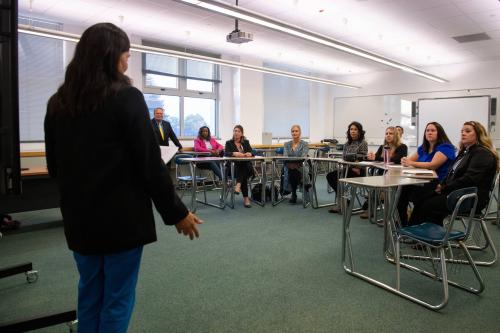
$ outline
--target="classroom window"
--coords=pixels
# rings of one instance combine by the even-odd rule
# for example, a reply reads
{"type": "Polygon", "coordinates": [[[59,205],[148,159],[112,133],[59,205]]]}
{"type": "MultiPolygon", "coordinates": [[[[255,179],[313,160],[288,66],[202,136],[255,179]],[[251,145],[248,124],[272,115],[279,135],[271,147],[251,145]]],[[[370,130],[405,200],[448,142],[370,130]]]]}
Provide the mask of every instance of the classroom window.
{"type": "Polygon", "coordinates": [[[164,120],[168,121],[171,125],[173,130],[176,134],[180,133],[180,97],[178,96],[161,95],[155,94],[144,94],[145,100],[148,106],[149,111],[151,120],[154,116],[154,109],[160,107],[164,109],[164,120]]]}
{"type": "Polygon", "coordinates": [[[154,108],[161,107],[165,110],[164,119],[170,122],[177,136],[187,138],[196,137],[201,126],[208,126],[216,137],[218,133],[217,117],[218,113],[219,67],[212,64],[191,60],[179,59],[168,56],[161,55],[143,54],[144,94],[152,118],[154,108]]]}
{"type": "Polygon", "coordinates": [[[186,136],[198,136],[198,131],[201,126],[207,126],[212,129],[216,128],[215,123],[215,107],[216,101],[212,99],[207,99],[185,97],[184,102],[184,120],[185,132],[184,132],[186,136]]]}
{"type": "MultiPolygon", "coordinates": [[[[46,111],[47,101],[57,90],[64,78],[65,65],[64,56],[68,42],[20,33],[18,37],[19,86],[19,115],[20,137],[20,142],[39,142],[44,140],[44,129],[43,124],[46,111]]],[[[19,24],[30,24],[36,27],[46,28],[58,30],[62,30],[62,24],[46,21],[29,19],[23,17],[19,17],[19,24]]]]}

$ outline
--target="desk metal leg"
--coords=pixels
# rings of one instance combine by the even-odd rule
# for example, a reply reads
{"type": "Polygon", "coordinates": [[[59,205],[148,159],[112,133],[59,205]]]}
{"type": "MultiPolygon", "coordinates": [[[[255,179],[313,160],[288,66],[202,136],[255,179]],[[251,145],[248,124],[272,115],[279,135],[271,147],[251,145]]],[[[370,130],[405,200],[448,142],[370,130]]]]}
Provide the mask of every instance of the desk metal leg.
{"type": "Polygon", "coordinates": [[[235,203],[235,194],[234,190],[236,182],[236,180],[234,176],[235,174],[235,165],[234,161],[231,161],[230,164],[231,185],[230,194],[230,202],[229,204],[230,208],[234,209],[235,203]]]}
{"type": "MultiPolygon", "coordinates": [[[[196,205],[196,203],[201,203],[205,205],[221,209],[225,209],[225,195],[227,186],[226,181],[224,164],[221,162],[218,163],[222,173],[221,177],[222,185],[221,193],[219,197],[219,203],[208,202],[207,198],[205,181],[203,184],[204,188],[204,200],[202,201],[197,199],[197,188],[192,187],[195,188],[195,192],[193,192],[192,200],[194,197],[195,202],[192,201],[192,205],[196,205]]],[[[193,179],[196,179],[196,162],[192,162],[191,175],[195,175],[193,179]]],[[[193,208],[196,209],[196,207],[193,208]]]]}
{"type": "Polygon", "coordinates": [[[307,174],[306,176],[306,166],[307,160],[302,161],[302,194],[303,208],[307,208],[311,203],[311,194],[308,192],[312,190],[311,189],[307,189],[306,184],[306,180],[308,176],[307,174]]]}
{"type": "Polygon", "coordinates": [[[196,195],[197,191],[196,172],[196,166],[195,162],[191,162],[190,165],[190,169],[192,182],[192,186],[191,205],[191,210],[193,213],[196,212],[196,195]]]}
{"type": "MultiPolygon", "coordinates": [[[[265,196],[267,182],[266,177],[265,171],[266,173],[265,161],[261,161],[261,174],[262,174],[260,182],[261,188],[261,200],[255,200],[250,197],[252,201],[259,205],[260,206],[264,207],[266,199],[265,196]]],[[[271,187],[271,193],[274,190],[273,185],[271,187]]]]}
{"type": "MultiPolygon", "coordinates": [[[[340,204],[344,210],[343,219],[343,226],[342,249],[342,263],[345,271],[349,273],[354,273],[354,266],[352,250],[352,246],[350,234],[350,223],[352,214],[352,210],[354,205],[354,200],[348,201],[348,196],[344,196],[340,204]],[[349,257],[349,263],[346,262],[346,248],[347,246],[349,257]]],[[[353,186],[351,189],[351,196],[355,194],[355,189],[353,186]]],[[[339,187],[344,187],[341,183],[339,187]]]]}
{"type": "MultiPolygon", "coordinates": [[[[319,204],[316,185],[317,177],[319,173],[318,170],[318,166],[320,162],[312,160],[312,164],[311,168],[312,172],[311,202],[311,206],[316,209],[319,208],[327,207],[335,205],[337,202],[337,197],[334,202],[322,204],[319,204]]],[[[333,190],[329,190],[331,185],[327,184],[327,193],[329,193],[333,192],[333,190]]],[[[329,164],[327,169],[329,173],[331,169],[331,162],[325,162],[329,164]]]]}
{"type": "MultiPolygon", "coordinates": [[[[284,201],[284,198],[282,193],[281,195],[281,199],[275,197],[274,191],[273,189],[271,195],[272,201],[272,205],[273,207],[284,201]]],[[[272,162],[272,166],[271,175],[273,186],[275,181],[276,165],[276,160],[273,159],[272,162]]],[[[284,189],[282,188],[280,188],[280,192],[283,193],[284,189]]]]}

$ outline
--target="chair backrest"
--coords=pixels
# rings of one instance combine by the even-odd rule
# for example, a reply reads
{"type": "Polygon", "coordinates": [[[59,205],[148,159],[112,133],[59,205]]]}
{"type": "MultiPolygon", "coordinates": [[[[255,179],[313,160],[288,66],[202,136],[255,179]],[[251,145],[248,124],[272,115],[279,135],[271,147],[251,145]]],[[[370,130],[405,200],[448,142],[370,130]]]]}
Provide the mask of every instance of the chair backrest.
{"type": "Polygon", "coordinates": [[[264,151],[260,150],[262,151],[260,151],[256,149],[252,149],[252,154],[255,156],[264,156],[264,151]]]}
{"type": "Polygon", "coordinates": [[[459,189],[450,193],[447,197],[447,207],[449,211],[457,210],[457,214],[468,214],[473,207],[476,200],[477,194],[477,187],[468,187],[466,188],[459,189]],[[475,194],[476,196],[472,195],[475,194]]]}
{"type": "Polygon", "coordinates": [[[177,165],[182,165],[189,164],[189,162],[181,160],[184,158],[191,158],[194,156],[190,154],[176,154],[174,158],[174,163],[177,165]]]}
{"type": "Polygon", "coordinates": [[[477,187],[469,187],[456,190],[450,193],[447,197],[447,208],[452,212],[446,234],[443,240],[446,243],[455,221],[458,216],[466,219],[465,224],[466,228],[465,232],[466,236],[466,240],[469,237],[473,220],[475,213],[478,199],[477,194],[477,187]]]}
{"type": "MultiPolygon", "coordinates": [[[[498,171],[493,179],[493,180],[489,193],[489,199],[488,203],[481,213],[477,215],[480,215],[482,219],[489,215],[490,211],[490,208],[493,202],[500,200],[497,196],[498,191],[495,194],[495,191],[499,185],[499,182],[500,174],[498,171]]],[[[495,209],[496,209],[497,205],[494,205],[495,209]]]]}
{"type": "Polygon", "coordinates": [[[180,177],[190,176],[191,174],[189,168],[188,169],[189,162],[181,160],[184,158],[191,158],[194,156],[190,154],[176,154],[174,158],[174,162],[176,166],[176,180],[177,178],[178,182],[180,177]]]}
{"type": "Polygon", "coordinates": [[[330,151],[330,147],[328,146],[324,146],[326,147],[321,147],[315,150],[314,158],[315,157],[319,157],[324,156],[330,151]]]}

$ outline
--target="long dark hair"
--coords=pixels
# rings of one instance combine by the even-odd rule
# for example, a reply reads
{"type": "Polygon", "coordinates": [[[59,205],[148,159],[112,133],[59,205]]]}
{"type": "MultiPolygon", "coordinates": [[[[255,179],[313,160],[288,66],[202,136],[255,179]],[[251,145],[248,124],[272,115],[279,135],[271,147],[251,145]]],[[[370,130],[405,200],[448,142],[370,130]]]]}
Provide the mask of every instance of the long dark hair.
{"type": "MultiPolygon", "coordinates": [[[[241,136],[240,142],[244,142],[242,141],[246,139],[244,135],[244,131],[242,126],[240,125],[235,125],[233,129],[234,132],[234,129],[238,128],[242,133],[242,138],[241,136]]],[[[233,141],[235,141],[234,134],[233,135],[233,141]]]]}
{"type": "Polygon", "coordinates": [[[205,129],[209,130],[208,131],[208,138],[206,139],[210,140],[211,138],[211,134],[210,130],[208,126],[203,126],[199,128],[198,137],[198,138],[203,140],[204,138],[202,136],[202,131],[205,129]]]}
{"type": "Polygon", "coordinates": [[[365,137],[365,130],[364,132],[363,127],[360,122],[354,121],[349,124],[346,135],[347,135],[348,143],[351,144],[353,140],[350,134],[350,127],[354,125],[358,130],[358,134],[359,133],[357,141],[363,141],[365,137]]]}
{"type": "Polygon", "coordinates": [[[130,85],[130,79],[118,71],[118,63],[121,55],[130,50],[130,42],[125,32],[111,23],[98,23],[85,30],[77,44],[73,58],[67,68],[64,82],[59,88],[55,96],[56,107],[52,109],[55,113],[75,115],[93,112],[101,106],[107,98],[114,95],[122,88],[130,85]]]}
{"type": "Polygon", "coordinates": [[[439,123],[435,122],[429,122],[426,126],[424,130],[423,140],[422,147],[425,152],[429,152],[430,147],[430,143],[429,142],[426,138],[426,130],[429,125],[433,125],[436,127],[437,131],[437,140],[434,146],[434,148],[441,144],[446,143],[452,144],[444,130],[444,129],[439,123]]]}

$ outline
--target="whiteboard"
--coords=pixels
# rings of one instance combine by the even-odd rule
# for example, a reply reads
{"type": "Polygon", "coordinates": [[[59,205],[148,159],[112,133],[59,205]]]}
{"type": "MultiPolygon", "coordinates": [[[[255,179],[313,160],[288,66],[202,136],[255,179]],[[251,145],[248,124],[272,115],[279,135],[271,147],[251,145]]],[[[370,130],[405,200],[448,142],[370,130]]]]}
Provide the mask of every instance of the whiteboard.
{"type": "Polygon", "coordinates": [[[347,126],[353,121],[357,121],[361,123],[366,132],[365,138],[369,145],[379,145],[383,143],[386,128],[390,126],[394,126],[398,125],[404,127],[404,141],[409,145],[413,146],[417,144],[416,136],[417,132],[416,127],[411,125],[411,101],[405,101],[400,96],[392,95],[382,96],[344,97],[335,98],[334,103],[334,137],[343,143],[346,139],[347,126]]]}
{"type": "Polygon", "coordinates": [[[417,123],[418,133],[417,137],[418,141],[418,146],[422,144],[423,137],[425,129],[427,123],[435,121],[442,125],[450,141],[458,148],[461,136],[461,129],[465,121],[479,121],[489,132],[490,96],[472,96],[470,97],[438,98],[434,99],[419,99],[417,107],[418,121],[417,123]]]}

